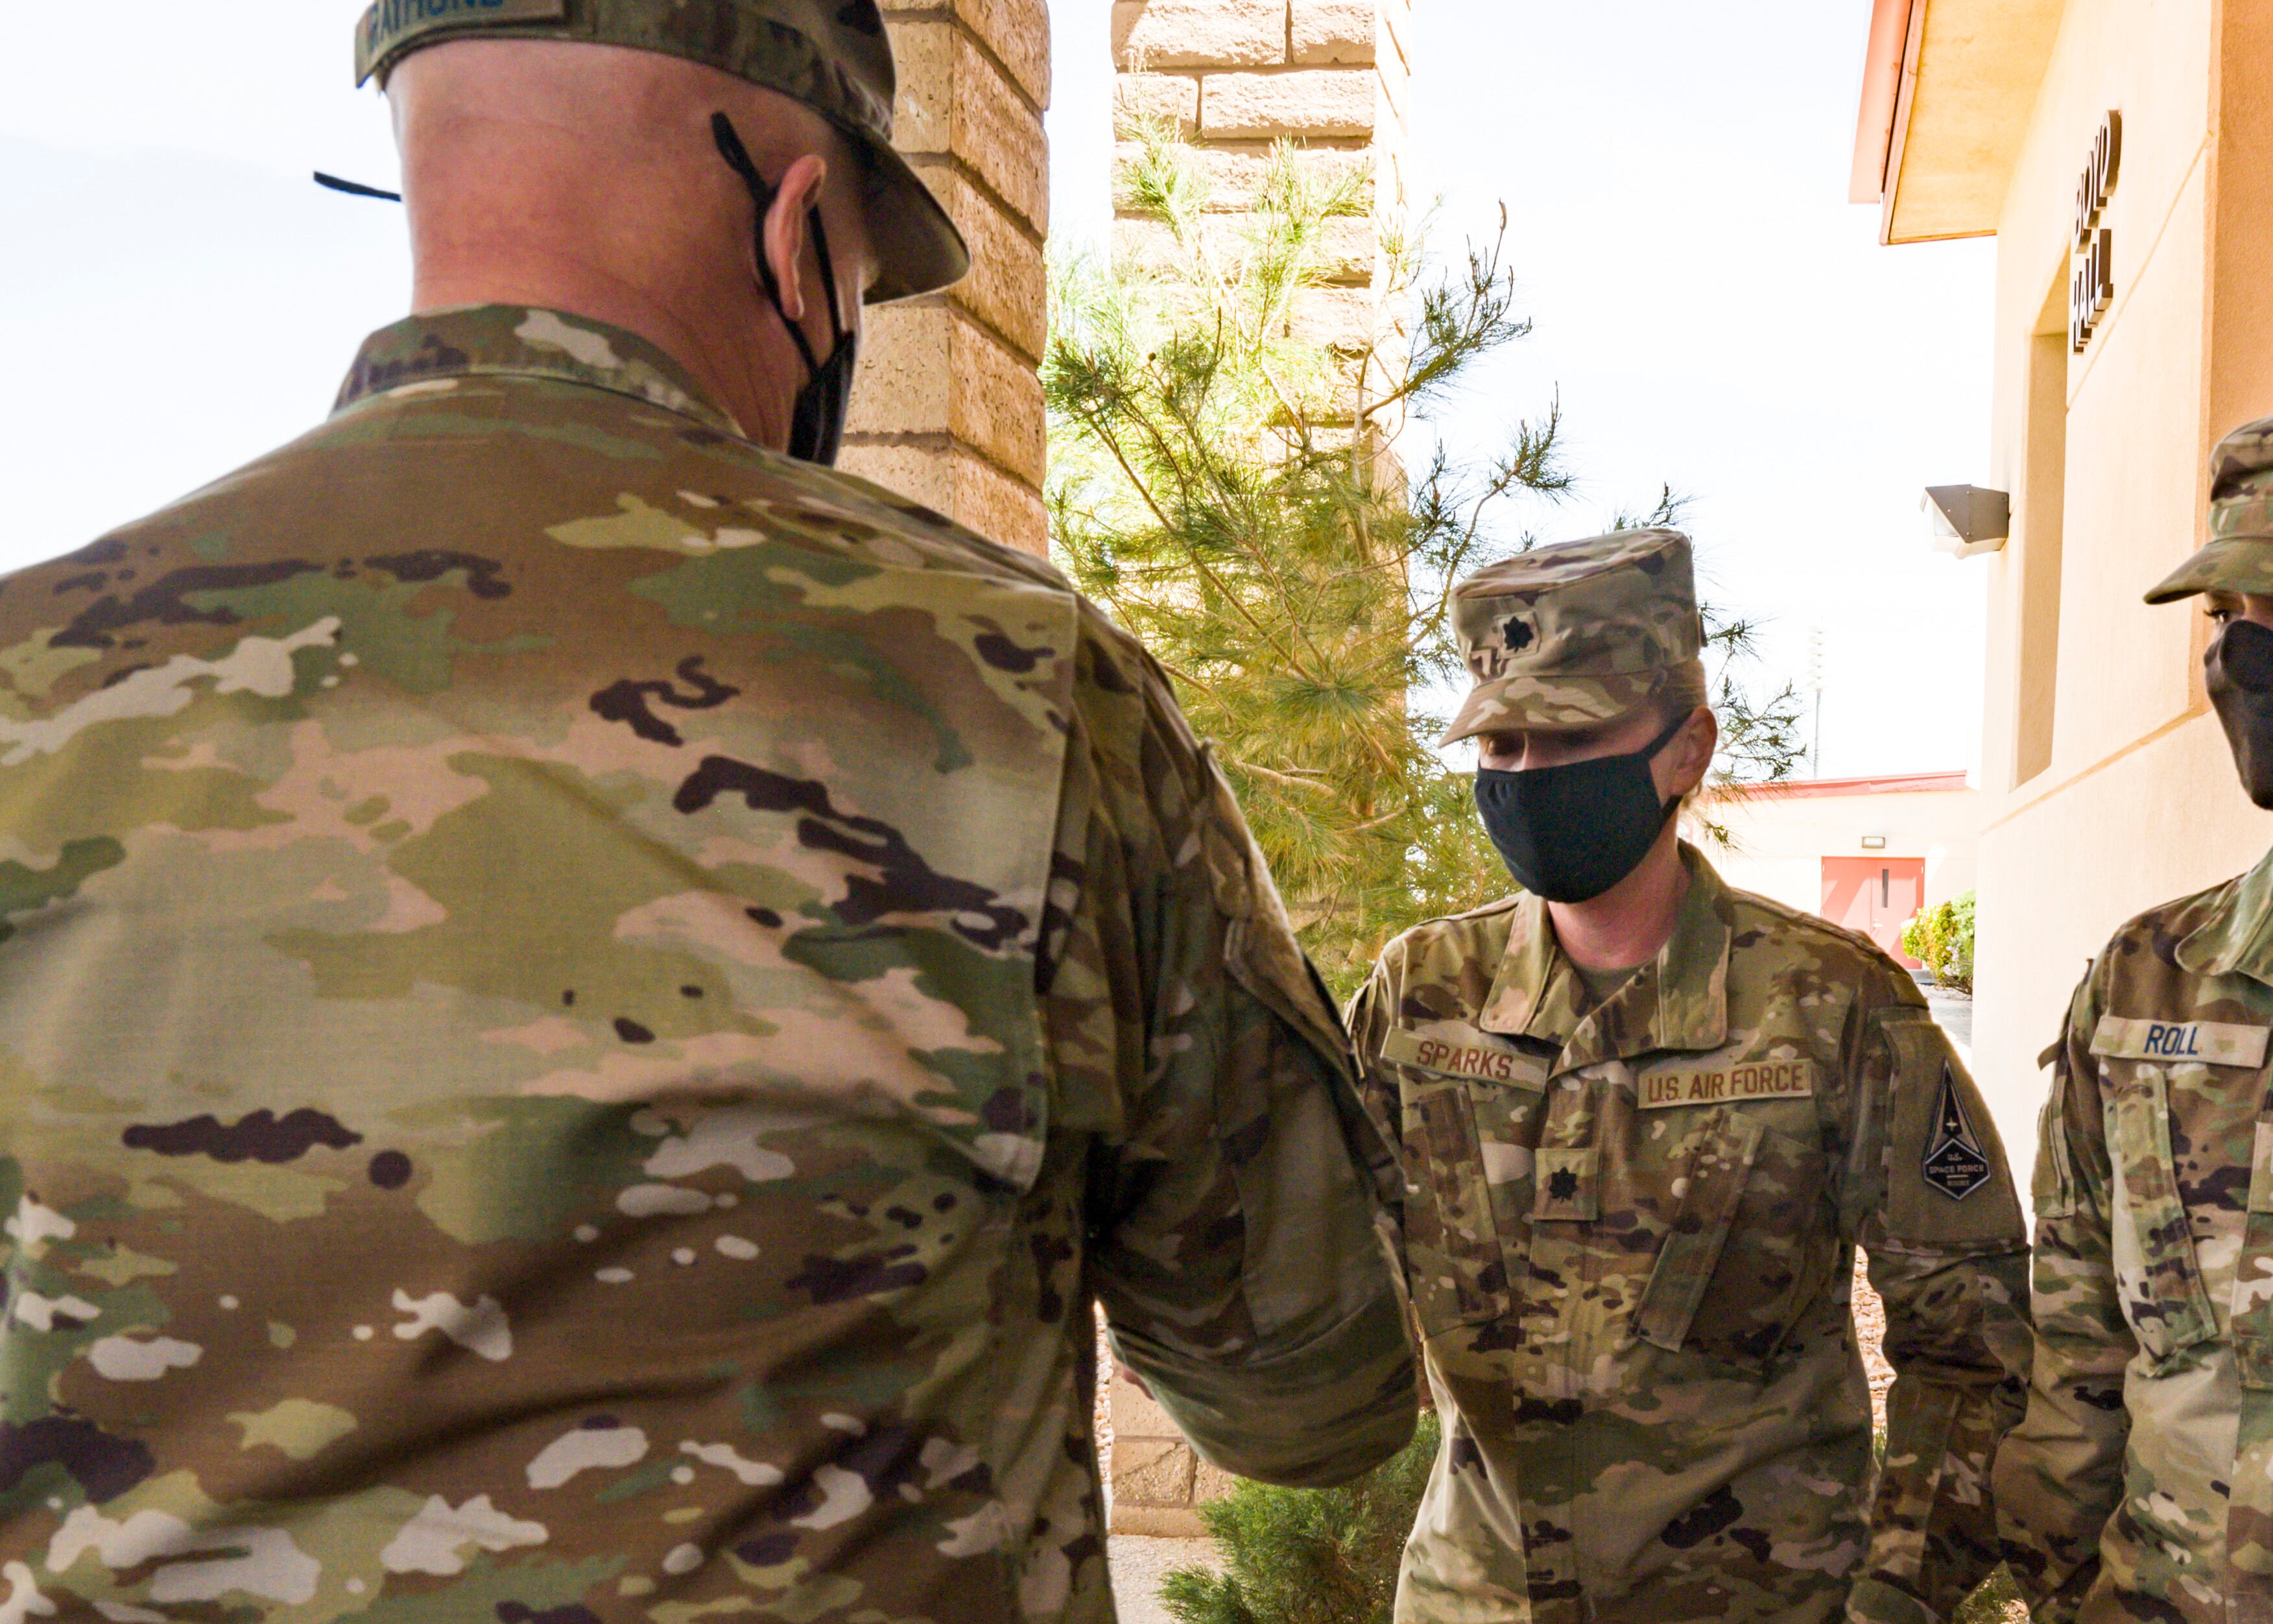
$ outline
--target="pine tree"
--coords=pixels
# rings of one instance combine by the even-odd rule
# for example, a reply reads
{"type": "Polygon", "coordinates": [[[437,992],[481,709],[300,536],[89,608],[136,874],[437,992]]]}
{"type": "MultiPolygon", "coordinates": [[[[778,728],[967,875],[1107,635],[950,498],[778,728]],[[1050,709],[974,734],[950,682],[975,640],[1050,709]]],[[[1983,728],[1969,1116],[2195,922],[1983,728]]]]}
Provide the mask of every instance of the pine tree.
{"type": "MultiPolygon", "coordinates": [[[[1473,812],[1467,778],[1448,766],[1436,745],[1467,677],[1452,638],[1451,587],[1473,570],[1534,544],[1534,522],[1572,494],[1554,402],[1513,425],[1496,455],[1470,463],[1440,442],[1424,467],[1408,471],[1396,455],[1409,423],[1459,399],[1480,363],[1529,335],[1499,241],[1432,274],[1417,241],[1386,242],[1380,303],[1393,322],[1378,342],[1342,350],[1306,333],[1296,318],[1302,294],[1323,284],[1332,222],[1369,210],[1364,177],[1325,180],[1283,143],[1242,224],[1209,212],[1207,184],[1189,149],[1170,129],[1139,127],[1121,186],[1160,245],[1140,261],[1076,258],[1053,266],[1053,329],[1043,375],[1051,426],[1050,508],[1054,552],[1075,582],[1154,650],[1237,791],[1310,953],[1339,991],[1351,990],[1389,936],[1423,919],[1474,906],[1506,889],[1505,876],[1473,812]]],[[[1788,691],[1756,706],[1723,664],[1724,776],[1731,781],[1784,777],[1798,756],[1797,699],[1788,691]]],[[[1736,621],[1714,628],[1723,657],[1744,651],[1752,628],[1736,621]]],[[[1682,505],[1669,490],[1652,510],[1612,522],[1673,523],[1682,505]]]]}

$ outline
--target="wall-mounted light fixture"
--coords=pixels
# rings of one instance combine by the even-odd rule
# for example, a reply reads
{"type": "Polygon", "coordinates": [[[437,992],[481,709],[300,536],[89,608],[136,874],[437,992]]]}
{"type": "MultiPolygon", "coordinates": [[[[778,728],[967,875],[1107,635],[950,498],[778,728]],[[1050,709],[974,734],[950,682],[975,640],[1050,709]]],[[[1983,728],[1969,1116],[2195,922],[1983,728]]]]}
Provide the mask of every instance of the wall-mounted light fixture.
{"type": "Polygon", "coordinates": [[[1861,838],[1862,848],[1870,851],[1883,851],[1887,846],[1887,838],[1882,834],[1865,834],[1861,838]]]}
{"type": "Polygon", "coordinates": [[[1962,558],[2001,550],[2010,533],[2010,500],[2007,492],[1969,485],[1929,486],[1920,505],[1930,519],[1936,537],[1937,549],[1962,558]]]}

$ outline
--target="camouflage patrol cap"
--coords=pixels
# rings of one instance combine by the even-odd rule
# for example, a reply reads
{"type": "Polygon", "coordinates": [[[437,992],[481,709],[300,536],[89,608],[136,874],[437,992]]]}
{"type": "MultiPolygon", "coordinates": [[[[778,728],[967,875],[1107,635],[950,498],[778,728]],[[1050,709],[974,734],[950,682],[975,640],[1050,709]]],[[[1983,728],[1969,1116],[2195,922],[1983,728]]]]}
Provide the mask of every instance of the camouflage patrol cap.
{"type": "Polygon", "coordinates": [[[941,205],[890,143],[896,76],[894,56],[876,0],[375,0],[356,27],[356,83],[385,78],[403,57],[426,46],[468,37],[565,40],[648,49],[703,64],[799,101],[821,115],[853,143],[866,162],[866,223],[881,270],[867,302],[881,303],[937,289],[960,280],[969,270],[968,247],[941,205]]]}
{"type": "Polygon", "coordinates": [[[2212,455],[2210,472],[2210,541],[2145,596],[2149,604],[2163,604],[2210,590],[2273,596],[2273,417],[2248,424],[2227,434],[2212,455]]]}
{"type": "Polygon", "coordinates": [[[1511,730],[1569,731],[1600,726],[1621,718],[1657,694],[1672,673],[1701,656],[1704,628],[1695,597],[1691,540],[1679,531],[1648,528],[1539,548],[1481,571],[1455,588],[1453,612],[1458,643],[1475,682],[1443,742],[1511,730]]]}

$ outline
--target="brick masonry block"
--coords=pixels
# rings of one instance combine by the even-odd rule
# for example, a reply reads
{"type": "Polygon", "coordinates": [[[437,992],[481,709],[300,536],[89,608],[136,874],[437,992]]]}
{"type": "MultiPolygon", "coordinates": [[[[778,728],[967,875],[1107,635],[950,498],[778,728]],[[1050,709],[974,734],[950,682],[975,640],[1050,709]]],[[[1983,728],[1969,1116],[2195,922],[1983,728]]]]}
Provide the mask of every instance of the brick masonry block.
{"type": "Polygon", "coordinates": [[[902,19],[917,17],[959,19],[1004,65],[1020,89],[1039,108],[1048,108],[1052,93],[1049,17],[1046,0],[881,0],[881,7],[896,41],[902,19]]]}
{"type": "Polygon", "coordinates": [[[1197,1458],[1189,1446],[1181,1441],[1159,1440],[1131,1440],[1116,1437],[1113,1486],[1115,1503],[1177,1507],[1188,1507],[1191,1504],[1197,1458]]]}
{"type": "MultiPolygon", "coordinates": [[[[1375,223],[1369,216],[1337,217],[1325,222],[1318,253],[1318,273],[1328,283],[1370,286],[1377,267],[1379,244],[1375,223]]],[[[1153,220],[1136,217],[1117,219],[1113,228],[1112,252],[1114,261],[1122,266],[1157,271],[1179,263],[1183,252],[1169,228],[1153,220]]],[[[1226,264],[1246,251],[1243,216],[1226,214],[1210,216],[1201,233],[1213,253],[1226,264]]]]}
{"type": "Polygon", "coordinates": [[[1168,121],[1180,134],[1189,137],[1197,131],[1201,87],[1198,79],[1174,75],[1145,73],[1119,75],[1115,85],[1114,117],[1116,131],[1126,132],[1132,124],[1144,121],[1168,121]]]}
{"type": "Polygon", "coordinates": [[[1374,342],[1377,316],[1374,294],[1370,287],[1309,289],[1295,296],[1290,323],[1297,335],[1350,355],[1364,351],[1374,342]]]}
{"type": "MultiPolygon", "coordinates": [[[[1211,187],[1207,207],[1216,211],[1240,212],[1251,207],[1272,163],[1273,148],[1266,142],[1248,145],[1195,147],[1195,156],[1211,187]]],[[[1373,161],[1367,150],[1312,147],[1298,149],[1298,162],[1317,169],[1324,177],[1368,176],[1373,161]]],[[[1136,143],[1123,142],[1115,150],[1115,207],[1126,211],[1131,199],[1119,180],[1124,165],[1139,154],[1136,143]]],[[[1369,180],[1362,184],[1356,199],[1361,207],[1373,207],[1373,189],[1369,180]]]]}
{"type": "Polygon", "coordinates": [[[1158,1401],[1135,1386],[1123,1372],[1117,1372],[1108,1393],[1117,1444],[1119,1438],[1180,1440],[1182,1432],[1158,1401]]]}
{"type": "Polygon", "coordinates": [[[1193,1493],[1194,1504],[1211,1503],[1228,1497],[1240,1481],[1235,1476],[1201,1460],[1197,1462],[1193,1493]]]}
{"type": "Polygon", "coordinates": [[[1119,70],[1278,66],[1287,62],[1287,0],[1114,0],[1112,19],[1114,59],[1119,70]]]}
{"type": "Polygon", "coordinates": [[[1370,65],[1376,61],[1380,0],[1291,0],[1292,61],[1302,65],[1370,65]]]}
{"type": "Polygon", "coordinates": [[[1039,365],[1046,342],[1047,277],[1044,249],[958,169],[944,160],[918,158],[914,165],[964,234],[973,255],[971,274],[947,292],[949,297],[1030,362],[1039,365]]]}
{"type": "Polygon", "coordinates": [[[1282,136],[1363,139],[1374,132],[1380,99],[1380,78],[1371,68],[1302,69],[1280,73],[1231,72],[1209,75],[1202,84],[1201,133],[1206,139],[1242,138],[1268,139],[1282,136]]]}
{"type": "Polygon", "coordinates": [[[1048,228],[1048,149],[1040,118],[961,26],[926,15],[905,20],[894,36],[901,75],[896,112],[896,146],[909,154],[951,156],[963,162],[1024,222],[1042,233],[1048,228]]]}
{"type": "Polygon", "coordinates": [[[1196,1512],[1190,1508],[1162,1507],[1132,1505],[1116,1501],[1113,1507],[1108,1532],[1117,1535],[1167,1538],[1197,1539],[1210,1538],[1209,1531],[1196,1512]]]}
{"type": "Polygon", "coordinates": [[[873,311],[847,424],[848,432],[864,435],[943,435],[978,452],[1038,489],[1044,475],[1046,425],[1040,384],[1032,366],[956,310],[943,295],[873,311]]]}
{"type": "Polygon", "coordinates": [[[942,440],[919,442],[871,441],[856,436],[849,438],[840,465],[847,471],[873,481],[942,514],[992,541],[1041,557],[1048,552],[1046,513],[1039,492],[965,451],[957,450],[942,440]]]}
{"type": "Polygon", "coordinates": [[[1110,250],[1114,262],[1120,267],[1158,270],[1174,263],[1182,254],[1172,230],[1153,219],[1126,218],[1114,221],[1110,250]]]}

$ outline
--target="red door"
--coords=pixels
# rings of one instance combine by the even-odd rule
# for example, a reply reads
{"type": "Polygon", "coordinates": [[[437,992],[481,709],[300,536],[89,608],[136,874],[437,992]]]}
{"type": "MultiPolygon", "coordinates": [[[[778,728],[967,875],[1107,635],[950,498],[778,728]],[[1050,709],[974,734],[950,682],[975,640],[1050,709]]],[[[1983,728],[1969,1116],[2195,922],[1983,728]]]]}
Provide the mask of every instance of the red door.
{"type": "Polygon", "coordinates": [[[1827,857],[1822,860],[1822,915],[1834,922],[1870,936],[1907,968],[1917,968],[1919,963],[1901,950],[1900,933],[1922,907],[1925,862],[1918,858],[1827,857]]]}

